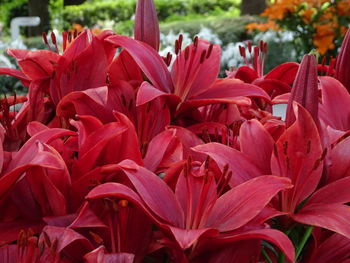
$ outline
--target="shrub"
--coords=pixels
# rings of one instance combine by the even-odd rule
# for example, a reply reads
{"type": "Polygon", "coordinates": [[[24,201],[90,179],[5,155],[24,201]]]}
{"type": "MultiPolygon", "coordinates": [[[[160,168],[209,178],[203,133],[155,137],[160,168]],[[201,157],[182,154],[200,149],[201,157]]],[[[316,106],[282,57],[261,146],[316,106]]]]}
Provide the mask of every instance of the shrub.
{"type": "Polygon", "coordinates": [[[326,0],[306,1],[297,0],[295,1],[280,0],[282,1],[276,1],[269,6],[261,15],[267,18],[266,24],[260,24],[254,23],[247,26],[251,30],[255,29],[262,31],[273,28],[276,30],[288,30],[294,32],[296,47],[299,55],[309,52],[314,48],[322,55],[335,55],[337,49],[340,45],[350,20],[350,6],[348,0],[324,1],[326,0]]]}
{"type": "MultiPolygon", "coordinates": [[[[66,6],[62,15],[65,29],[69,28],[72,23],[79,23],[87,27],[91,27],[100,22],[106,20],[113,20],[116,22],[130,20],[134,14],[135,6],[135,0],[121,1],[117,1],[107,0],[109,1],[98,2],[87,2],[78,6],[66,6]]],[[[239,1],[235,0],[204,0],[199,2],[191,0],[187,1],[181,0],[159,0],[155,2],[159,20],[164,21],[168,19],[173,20],[175,16],[179,20],[179,16],[184,16],[192,14],[208,15],[221,10],[230,10],[237,9],[239,1]]]]}

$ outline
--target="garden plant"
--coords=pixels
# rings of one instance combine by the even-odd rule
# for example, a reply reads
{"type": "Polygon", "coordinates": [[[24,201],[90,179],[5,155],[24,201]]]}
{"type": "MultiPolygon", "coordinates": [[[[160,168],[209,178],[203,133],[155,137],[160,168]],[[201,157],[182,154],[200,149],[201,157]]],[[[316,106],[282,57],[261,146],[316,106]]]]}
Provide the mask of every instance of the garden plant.
{"type": "Polygon", "coordinates": [[[174,55],[159,56],[160,33],[153,0],[138,0],[133,38],[106,31],[94,36],[90,31],[63,33],[63,45],[58,46],[55,34],[42,37],[48,49],[35,51],[11,49],[7,53],[16,59],[20,69],[0,68],[0,73],[16,77],[28,88],[27,96],[3,96],[0,101],[0,262],[43,263],[130,263],[134,262],[219,263],[297,262],[302,263],[350,263],[350,100],[350,30],[346,36],[335,62],[319,64],[315,54],[306,54],[300,63],[292,62],[283,63],[264,73],[264,60],[269,47],[262,41],[255,46],[250,42],[238,49],[246,65],[228,70],[225,77],[219,79],[221,46],[196,37],[185,47],[182,34],[174,42],[174,55]],[[275,104],[287,104],[286,119],[275,116],[273,110],[275,104]]]}

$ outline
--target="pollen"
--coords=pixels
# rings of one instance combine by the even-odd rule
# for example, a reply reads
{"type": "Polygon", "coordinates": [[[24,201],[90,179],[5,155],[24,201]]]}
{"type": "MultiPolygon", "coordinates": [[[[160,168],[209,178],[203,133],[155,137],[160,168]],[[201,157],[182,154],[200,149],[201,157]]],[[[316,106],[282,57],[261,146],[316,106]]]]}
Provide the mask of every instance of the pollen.
{"type": "Polygon", "coordinates": [[[118,202],[119,206],[124,207],[124,208],[128,206],[128,201],[123,199],[124,200],[121,200],[118,202]]]}

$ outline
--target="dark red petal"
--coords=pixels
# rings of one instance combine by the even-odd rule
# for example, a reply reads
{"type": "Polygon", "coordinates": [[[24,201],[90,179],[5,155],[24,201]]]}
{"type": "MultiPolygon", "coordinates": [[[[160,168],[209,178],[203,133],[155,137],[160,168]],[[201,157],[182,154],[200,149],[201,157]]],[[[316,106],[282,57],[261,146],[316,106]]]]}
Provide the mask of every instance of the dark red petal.
{"type": "Polygon", "coordinates": [[[108,41],[116,45],[121,46],[129,53],[155,87],[160,90],[167,93],[172,93],[173,89],[173,86],[170,74],[163,60],[157,52],[151,47],[144,43],[125,36],[121,36],[112,36],[108,38],[108,41]]]}
{"type": "Polygon", "coordinates": [[[221,169],[227,164],[229,165],[229,171],[232,171],[232,175],[231,179],[229,183],[231,187],[238,185],[255,177],[262,175],[262,173],[250,159],[246,155],[241,152],[222,144],[216,143],[207,143],[209,144],[199,145],[193,148],[193,150],[203,153],[208,155],[215,160],[221,169]]]}

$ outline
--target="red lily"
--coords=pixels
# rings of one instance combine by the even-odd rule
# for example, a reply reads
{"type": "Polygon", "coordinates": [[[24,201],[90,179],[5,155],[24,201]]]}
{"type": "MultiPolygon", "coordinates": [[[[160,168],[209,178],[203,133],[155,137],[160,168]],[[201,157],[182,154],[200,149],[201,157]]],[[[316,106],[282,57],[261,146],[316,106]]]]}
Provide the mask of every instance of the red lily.
{"type": "Polygon", "coordinates": [[[350,30],[347,30],[347,32],[341,46],[340,51],[337,57],[336,62],[335,78],[339,80],[346,88],[350,93],[350,78],[349,69],[350,63],[349,65],[350,37],[350,30]]]}
{"type": "Polygon", "coordinates": [[[69,227],[80,233],[90,240],[92,244],[99,246],[103,244],[104,249],[91,252],[90,256],[100,254],[105,250],[106,256],[118,258],[123,253],[127,253],[132,254],[133,262],[141,262],[147,253],[151,240],[153,234],[151,221],[139,208],[132,205],[126,200],[117,201],[106,198],[94,200],[84,203],[79,213],[76,218],[69,227]]]}
{"type": "Polygon", "coordinates": [[[0,218],[0,241],[6,242],[15,240],[20,229],[27,227],[32,227],[36,232],[44,225],[43,218],[46,216],[61,216],[66,214],[68,204],[65,199],[69,197],[70,178],[64,162],[59,154],[52,146],[48,145],[51,141],[63,136],[76,135],[73,132],[61,129],[53,129],[40,132],[35,135],[26,142],[18,152],[10,154],[1,152],[2,160],[2,171],[0,179],[0,204],[4,211],[0,218]],[[12,209],[5,209],[10,207],[12,209]]]}
{"type": "Polygon", "coordinates": [[[350,122],[349,117],[350,113],[349,109],[346,105],[350,104],[350,94],[346,89],[340,82],[333,78],[325,76],[326,77],[320,77],[320,83],[322,95],[322,102],[319,106],[319,112],[320,120],[324,122],[325,125],[337,130],[346,131],[350,130],[350,122]]]}
{"type": "Polygon", "coordinates": [[[246,48],[242,46],[239,47],[241,56],[244,58],[246,65],[240,67],[236,70],[227,73],[229,78],[236,78],[248,83],[254,84],[260,87],[268,93],[272,98],[290,91],[290,86],[293,82],[297,72],[298,68],[298,64],[294,62],[287,62],[277,66],[265,75],[264,72],[264,61],[267,51],[267,43],[260,41],[259,46],[252,46],[251,42],[248,42],[248,51],[250,55],[250,59],[248,59],[246,48]]]}
{"type": "Polygon", "coordinates": [[[319,234],[315,237],[314,246],[310,248],[311,251],[304,260],[304,259],[300,262],[307,263],[319,262],[322,263],[329,263],[333,262],[340,263],[348,263],[350,262],[349,258],[350,254],[350,239],[347,238],[339,234],[326,232],[321,230],[319,234]]]}
{"type": "Polygon", "coordinates": [[[220,51],[219,46],[210,44],[206,41],[195,38],[194,42],[185,49],[181,51],[181,37],[177,42],[176,49],[177,57],[173,64],[171,72],[169,72],[166,65],[163,60],[154,49],[143,43],[124,36],[113,36],[108,38],[108,41],[116,45],[122,46],[131,56],[139,66],[153,85],[145,81],[139,89],[137,97],[137,105],[141,105],[161,96],[166,96],[170,97],[173,105],[177,105],[177,114],[185,111],[191,108],[216,103],[237,103],[246,105],[250,105],[250,100],[245,96],[256,96],[269,100],[269,96],[262,90],[256,86],[248,84],[244,84],[239,81],[231,79],[226,79],[216,80],[219,71],[220,51]]]}
{"type": "Polygon", "coordinates": [[[90,115],[98,118],[103,123],[115,122],[115,116],[114,111],[117,111],[127,116],[132,121],[137,133],[143,156],[146,152],[147,146],[153,137],[163,130],[170,122],[170,113],[168,107],[166,107],[164,98],[159,98],[154,100],[150,103],[136,107],[135,102],[135,92],[133,87],[125,81],[119,81],[112,85],[80,91],[71,92],[61,100],[57,107],[57,115],[66,119],[73,118],[76,114],[81,115],[90,115]]]}
{"type": "MultiPolygon", "coordinates": [[[[136,191],[117,183],[107,183],[96,187],[87,195],[87,199],[112,198],[122,198],[134,203],[144,211],[166,234],[172,240],[177,243],[171,245],[185,250],[193,246],[199,241],[203,241],[207,237],[217,238],[219,232],[223,233],[239,229],[259,214],[278,191],[290,187],[289,180],[272,176],[265,176],[253,179],[230,190],[221,196],[217,187],[229,179],[222,175],[222,180],[217,184],[212,176],[203,174],[200,168],[192,168],[190,163],[184,167],[176,186],[175,193],[166,185],[164,181],[152,173],[130,161],[126,160],[116,165],[104,169],[110,171],[122,170],[131,182],[136,191]]],[[[288,259],[292,261],[294,256],[294,252],[288,240],[280,235],[275,244],[281,248],[287,255],[288,259]]],[[[255,236],[262,239],[269,237],[269,230],[259,230],[263,236],[255,236]]],[[[247,232],[243,230],[237,232],[237,240],[246,239],[240,236],[247,232]]],[[[250,238],[255,237],[254,229],[250,238]]]]}

